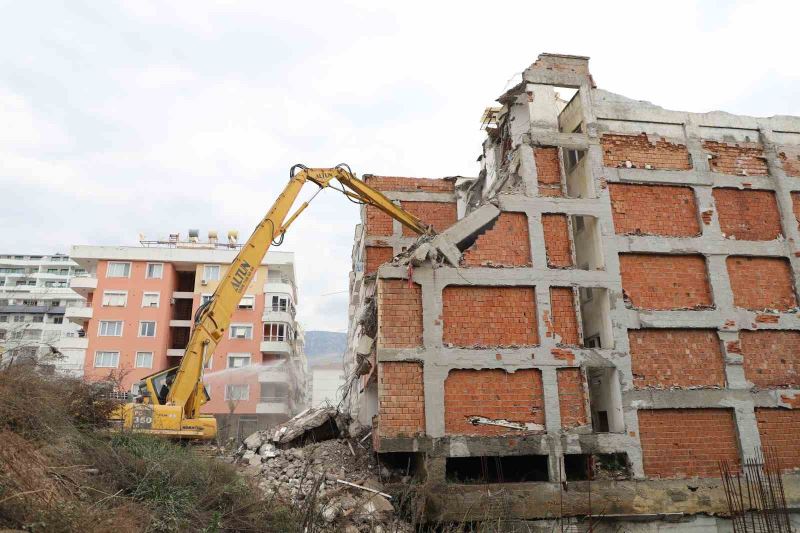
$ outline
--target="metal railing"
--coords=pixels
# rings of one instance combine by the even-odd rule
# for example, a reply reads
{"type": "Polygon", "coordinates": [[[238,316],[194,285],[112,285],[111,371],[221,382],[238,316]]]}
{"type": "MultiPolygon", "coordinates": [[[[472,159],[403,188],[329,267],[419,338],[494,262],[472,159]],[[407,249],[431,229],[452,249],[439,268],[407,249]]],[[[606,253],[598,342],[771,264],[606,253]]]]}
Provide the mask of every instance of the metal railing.
{"type": "Polygon", "coordinates": [[[259,396],[259,403],[284,403],[288,404],[288,396],[259,396]]]}

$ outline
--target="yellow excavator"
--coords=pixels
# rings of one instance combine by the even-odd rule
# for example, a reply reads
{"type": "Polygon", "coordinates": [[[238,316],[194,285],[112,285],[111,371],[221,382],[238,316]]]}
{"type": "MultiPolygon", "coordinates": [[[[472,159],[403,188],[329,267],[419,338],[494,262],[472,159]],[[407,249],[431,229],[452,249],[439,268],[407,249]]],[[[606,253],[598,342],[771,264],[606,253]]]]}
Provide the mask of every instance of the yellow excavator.
{"type": "Polygon", "coordinates": [[[200,407],[210,399],[203,383],[203,371],[230,322],[232,315],[270,246],[281,240],[288,227],[322,189],[329,187],[339,191],[352,200],[374,206],[418,234],[433,234],[433,229],[413,215],[394,204],[384,195],[357,178],[346,164],[340,164],[333,168],[309,168],[299,164],[292,167],[289,182],[267,214],[241,249],[215,291],[210,301],[200,306],[195,314],[194,325],[180,365],[148,376],[137,383],[138,392],[134,401],[120,406],[111,417],[113,422],[125,430],[155,434],[177,439],[211,440],[216,436],[217,428],[216,419],[211,415],[200,415],[200,407]],[[314,183],[320,188],[290,216],[287,215],[306,181],[314,183]]]}

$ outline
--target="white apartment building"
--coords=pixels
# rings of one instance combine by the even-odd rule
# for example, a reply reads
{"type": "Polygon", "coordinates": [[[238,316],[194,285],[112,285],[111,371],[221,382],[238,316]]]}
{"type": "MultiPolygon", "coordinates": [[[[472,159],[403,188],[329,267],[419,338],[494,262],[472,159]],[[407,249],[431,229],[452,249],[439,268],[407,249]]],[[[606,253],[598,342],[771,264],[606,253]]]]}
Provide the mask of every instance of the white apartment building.
{"type": "Polygon", "coordinates": [[[68,287],[71,277],[85,275],[85,271],[67,256],[62,254],[46,255],[17,254],[13,255],[0,255],[0,356],[5,362],[14,359],[36,359],[42,364],[52,365],[58,370],[78,376],[83,374],[83,359],[86,347],[86,340],[79,325],[64,319],[65,309],[84,305],[84,299],[68,287]]]}

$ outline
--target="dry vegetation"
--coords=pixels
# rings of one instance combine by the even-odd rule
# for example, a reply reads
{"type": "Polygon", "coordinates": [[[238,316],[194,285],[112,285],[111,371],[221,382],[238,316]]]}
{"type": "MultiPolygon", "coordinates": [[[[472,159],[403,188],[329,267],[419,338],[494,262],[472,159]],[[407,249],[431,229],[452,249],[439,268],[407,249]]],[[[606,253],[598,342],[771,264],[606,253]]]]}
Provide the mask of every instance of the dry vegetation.
{"type": "Polygon", "coordinates": [[[196,453],[194,448],[146,436],[108,432],[105,426],[106,416],[115,404],[105,398],[102,389],[74,379],[42,375],[35,367],[17,365],[0,370],[0,528],[21,529],[32,531],[250,531],[265,532],[298,530],[302,525],[292,510],[264,498],[239,476],[234,467],[196,453]]]}

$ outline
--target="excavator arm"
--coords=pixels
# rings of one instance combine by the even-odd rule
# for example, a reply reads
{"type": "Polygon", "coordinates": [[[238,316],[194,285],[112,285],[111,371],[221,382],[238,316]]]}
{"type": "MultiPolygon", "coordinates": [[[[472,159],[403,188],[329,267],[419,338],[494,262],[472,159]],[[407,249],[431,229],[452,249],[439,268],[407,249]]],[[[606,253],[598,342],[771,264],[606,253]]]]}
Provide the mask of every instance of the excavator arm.
{"type": "MultiPolygon", "coordinates": [[[[154,412],[160,407],[181,408],[182,425],[175,429],[180,430],[192,420],[198,420],[200,408],[208,399],[202,380],[203,370],[230,323],[232,315],[272,243],[283,235],[289,226],[308,206],[310,201],[303,203],[291,217],[288,213],[306,182],[312,182],[322,189],[330,187],[357,201],[371,205],[395,219],[418,234],[433,234],[432,228],[356,177],[347,165],[342,164],[332,168],[310,168],[300,165],[292,166],[289,182],[266,215],[243,246],[217,287],[210,301],[197,310],[192,331],[179,367],[160,372],[144,379],[144,384],[154,412]],[[332,182],[338,182],[343,188],[336,187],[332,182]]],[[[133,424],[127,420],[137,418],[128,416],[124,425],[133,424]]],[[[171,435],[169,430],[160,433],[171,435]]],[[[158,411],[152,417],[158,419],[158,411]]]]}

